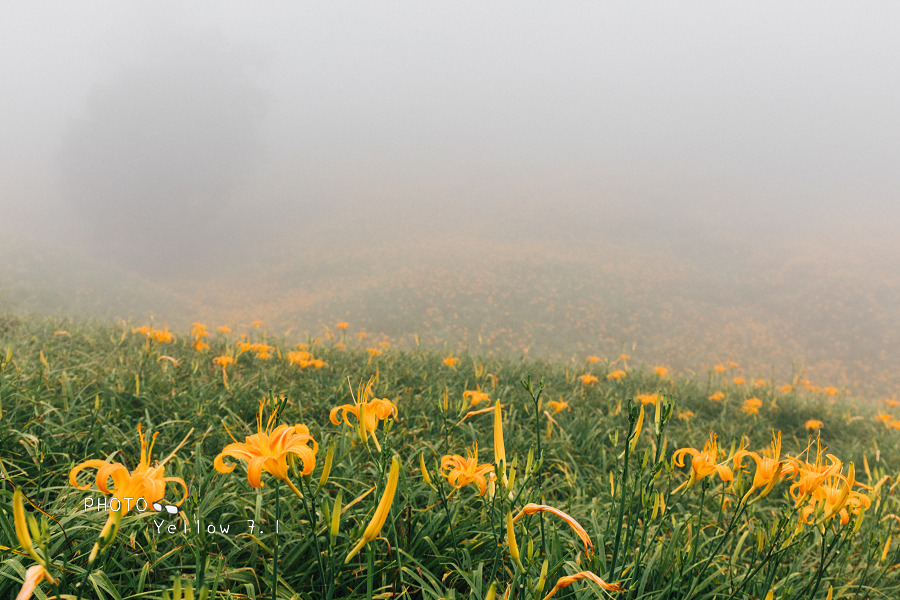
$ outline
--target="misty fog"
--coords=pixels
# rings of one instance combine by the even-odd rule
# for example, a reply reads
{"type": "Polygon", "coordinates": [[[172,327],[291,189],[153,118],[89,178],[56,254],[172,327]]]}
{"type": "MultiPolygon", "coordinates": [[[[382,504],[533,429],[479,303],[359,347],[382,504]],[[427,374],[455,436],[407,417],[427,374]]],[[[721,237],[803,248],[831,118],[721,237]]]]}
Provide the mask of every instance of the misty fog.
{"type": "Polygon", "coordinates": [[[895,395],[900,381],[900,80],[900,7],[893,3],[622,4],[422,3],[256,4],[229,2],[9,4],[0,20],[0,263],[0,311],[157,321],[183,328],[196,319],[237,326],[261,318],[273,332],[318,335],[339,319],[405,347],[418,342],[479,352],[564,358],[633,348],[636,359],[699,372],[720,360],[737,359],[749,372],[785,374],[801,365],[821,381],[872,395],[895,395]]]}

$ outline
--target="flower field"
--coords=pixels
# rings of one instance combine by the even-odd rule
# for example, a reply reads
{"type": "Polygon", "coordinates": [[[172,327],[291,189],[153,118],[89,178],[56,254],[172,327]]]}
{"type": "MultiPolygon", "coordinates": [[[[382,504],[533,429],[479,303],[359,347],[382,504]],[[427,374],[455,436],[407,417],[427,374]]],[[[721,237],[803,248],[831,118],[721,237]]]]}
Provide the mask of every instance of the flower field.
{"type": "Polygon", "coordinates": [[[0,316],[0,593],[3,597],[147,599],[314,598],[548,598],[715,599],[894,598],[898,597],[900,424],[897,400],[857,401],[826,381],[809,381],[801,374],[777,381],[726,360],[699,374],[683,375],[662,364],[641,364],[639,356],[583,356],[550,362],[391,346],[373,341],[343,321],[328,336],[298,344],[266,334],[261,322],[242,328],[199,324],[184,332],[148,324],[112,324],[0,316]]]}

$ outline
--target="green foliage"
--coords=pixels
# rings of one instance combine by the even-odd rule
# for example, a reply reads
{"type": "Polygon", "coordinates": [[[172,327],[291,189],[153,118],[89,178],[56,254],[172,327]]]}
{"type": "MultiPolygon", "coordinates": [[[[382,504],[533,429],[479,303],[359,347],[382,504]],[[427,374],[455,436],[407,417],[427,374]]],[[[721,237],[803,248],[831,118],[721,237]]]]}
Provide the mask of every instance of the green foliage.
{"type": "MultiPolygon", "coordinates": [[[[622,598],[765,598],[822,598],[830,585],[836,597],[896,598],[898,545],[890,536],[900,511],[891,479],[871,493],[871,508],[842,526],[836,518],[818,527],[800,524],[785,482],[759,501],[741,503],[753,470],[738,476],[734,487],[710,476],[675,494],[690,470],[671,466],[674,448],[701,447],[712,429],[729,458],[743,444],[761,452],[775,426],[783,432],[785,453],[797,457],[810,445],[805,421],[823,420],[822,442],[846,464],[855,463],[858,481],[871,487],[900,466],[900,432],[875,419],[875,407],[811,392],[774,395],[774,384],[754,388],[731,385],[723,402],[710,401],[711,386],[724,386],[724,376],[661,378],[651,370],[632,368],[622,380],[605,379],[615,365],[574,361],[554,363],[463,355],[451,368],[437,352],[389,350],[375,357],[349,339],[310,340],[308,351],[328,364],[320,369],[290,364],[284,339],[265,339],[252,328],[246,341],[270,344],[277,350],[266,361],[236,349],[236,336],[209,335],[210,350],[197,353],[186,334],[173,343],[157,343],[123,325],[0,316],[0,597],[17,593],[31,559],[20,551],[12,516],[13,489],[20,487],[34,507],[36,546],[49,557],[56,585],[41,584],[46,595],[163,599],[208,594],[210,598],[437,597],[484,598],[493,582],[499,595],[511,586],[518,597],[543,598],[561,577],[588,570],[623,587],[622,598]],[[193,430],[186,444],[166,466],[166,475],[185,479],[192,491],[178,515],[132,511],[125,516],[113,544],[89,567],[87,558],[109,513],[85,509],[85,498],[100,499],[96,486],[83,493],[69,484],[70,469],[88,459],[110,460],[135,469],[140,455],[137,427],[159,433],[152,459],[161,460],[193,430]],[[250,488],[244,462],[228,475],[213,469],[214,457],[231,441],[256,433],[256,412],[261,398],[285,399],[280,424],[305,424],[322,447],[312,476],[291,476],[304,498],[284,492],[275,503],[276,479],[264,471],[262,488],[250,488]],[[484,463],[492,461],[493,412],[462,419],[470,407],[462,392],[479,387],[502,404],[507,470],[483,497],[473,485],[454,490],[440,474],[441,456],[464,453],[478,440],[484,463]],[[356,429],[329,421],[331,408],[353,402],[350,386],[375,374],[374,395],[396,403],[400,414],[376,430],[383,451],[361,442],[356,429]],[[371,519],[383,490],[386,466],[396,454],[402,465],[396,496],[381,534],[345,566],[343,561],[371,519]],[[522,565],[510,558],[506,520],[529,503],[550,505],[570,515],[585,528],[595,548],[592,554],[565,521],[549,513],[526,514],[513,526],[522,565]],[[648,403],[641,422],[637,394],[662,391],[659,417],[648,403]],[[759,415],[744,414],[741,402],[751,395],[764,402],[759,415]],[[211,359],[226,354],[235,358],[225,377],[211,359]],[[326,447],[334,456],[330,476],[322,477],[326,447]],[[571,407],[552,414],[548,400],[564,399],[571,407]],[[419,455],[423,453],[433,486],[422,478],[419,455]],[[595,374],[600,381],[584,386],[577,376],[595,374]]],[[[175,503],[181,494],[171,485],[165,499],[175,503]]],[[[581,581],[557,594],[592,587],[581,581]]]]}

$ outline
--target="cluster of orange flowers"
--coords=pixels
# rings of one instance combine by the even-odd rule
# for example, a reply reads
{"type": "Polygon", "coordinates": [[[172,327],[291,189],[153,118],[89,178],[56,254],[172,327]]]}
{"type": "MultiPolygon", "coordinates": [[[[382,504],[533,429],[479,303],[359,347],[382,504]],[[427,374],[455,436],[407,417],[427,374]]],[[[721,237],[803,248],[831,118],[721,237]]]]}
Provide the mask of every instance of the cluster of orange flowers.
{"type": "Polygon", "coordinates": [[[882,422],[886,428],[891,429],[900,429],[900,420],[896,419],[893,415],[880,413],[874,418],[878,421],[882,422]]]}
{"type": "Polygon", "coordinates": [[[627,373],[623,370],[615,370],[606,375],[607,380],[620,380],[626,377],[627,373]]]}
{"type": "MultiPolygon", "coordinates": [[[[856,482],[853,463],[849,464],[847,476],[841,474],[843,464],[835,455],[827,454],[827,462],[823,460],[824,450],[817,442],[818,449],[813,463],[796,457],[781,457],[781,433],[773,432],[771,445],[761,454],[743,449],[738,450],[731,459],[734,469],[741,472],[743,459],[750,457],[757,465],[750,488],[740,501],[746,501],[754,491],[761,490],[759,498],[765,497],[780,480],[794,480],[789,491],[796,502],[795,508],[800,510],[801,523],[820,524],[839,515],[841,524],[849,523],[850,513],[859,514],[870,506],[871,501],[868,496],[854,490],[854,486],[870,490],[874,489],[856,482]]],[[[692,456],[690,478],[675,491],[686,489],[705,477],[715,473],[725,482],[733,482],[735,472],[726,464],[729,460],[719,461],[725,454],[718,448],[716,435],[711,432],[702,450],[683,448],[676,451],[673,456],[673,465],[683,467],[686,454],[692,456]]],[[[878,489],[884,480],[873,488],[878,489]]],[[[804,452],[808,455],[810,447],[804,452]]]]}
{"type": "Polygon", "coordinates": [[[759,409],[762,408],[763,403],[761,399],[754,397],[744,400],[741,410],[748,415],[752,415],[759,414],[759,409]]]}
{"type": "Polygon", "coordinates": [[[191,334],[193,338],[192,346],[195,350],[200,351],[206,350],[210,348],[209,345],[202,341],[204,337],[208,336],[209,334],[204,324],[197,322],[193,322],[191,329],[191,334]]]}
{"type": "Polygon", "coordinates": [[[173,343],[178,339],[169,331],[167,326],[162,330],[153,329],[148,326],[141,326],[143,327],[133,329],[133,333],[140,333],[146,336],[150,340],[152,340],[157,343],[173,343]]]}
{"type": "Polygon", "coordinates": [[[321,369],[329,364],[319,359],[314,358],[310,352],[301,350],[299,351],[288,352],[287,357],[290,364],[299,366],[302,368],[313,367],[317,369],[321,369]]]}
{"type": "Polygon", "coordinates": [[[248,352],[256,352],[256,358],[263,360],[267,360],[271,358],[271,354],[275,349],[273,346],[262,343],[237,342],[237,347],[241,354],[248,352]]]}
{"type": "Polygon", "coordinates": [[[840,391],[835,387],[831,386],[827,387],[822,387],[814,385],[807,379],[804,379],[800,382],[806,391],[809,391],[815,393],[824,393],[831,397],[835,395],[840,391]]]}

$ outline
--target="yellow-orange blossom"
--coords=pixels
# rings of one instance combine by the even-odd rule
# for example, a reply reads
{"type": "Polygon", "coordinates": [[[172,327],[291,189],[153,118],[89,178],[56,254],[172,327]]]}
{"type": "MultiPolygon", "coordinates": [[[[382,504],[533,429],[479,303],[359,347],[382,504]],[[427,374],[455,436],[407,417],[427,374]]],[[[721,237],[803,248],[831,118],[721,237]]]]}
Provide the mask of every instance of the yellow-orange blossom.
{"type": "Polygon", "coordinates": [[[286,482],[294,493],[301,497],[300,492],[289,479],[287,460],[289,455],[295,455],[300,459],[302,466],[300,474],[309,475],[314,469],[318,446],[305,425],[299,424],[294,426],[286,425],[274,426],[277,416],[277,411],[272,412],[264,429],[262,421],[263,410],[267,401],[261,400],[257,417],[257,433],[246,437],[244,443],[236,442],[227,445],[214,459],[214,468],[221,473],[228,473],[234,470],[236,464],[225,464],[223,457],[227,456],[248,461],[248,481],[253,488],[262,487],[261,474],[263,470],[286,482]]]}
{"type": "MultiPolygon", "coordinates": [[[[75,466],[70,472],[69,483],[82,491],[88,489],[90,485],[80,486],[77,482],[77,475],[86,468],[98,468],[95,484],[103,494],[112,494],[109,505],[111,511],[108,519],[100,534],[100,538],[109,541],[114,537],[122,517],[138,504],[139,500],[143,499],[147,506],[164,498],[166,482],[179,483],[185,491],[181,501],[187,497],[187,486],[181,478],[164,476],[165,464],[178,448],[157,466],[151,466],[150,458],[157,433],[152,436],[149,447],[139,424],[138,428],[141,444],[140,462],[132,473],[121,463],[110,463],[104,460],[92,459],[75,466]],[[112,477],[114,486],[111,490],[107,484],[112,477]],[[112,499],[117,501],[117,509],[112,508],[112,499]]],[[[91,560],[95,557],[99,548],[98,542],[91,554],[91,560]]]]}

